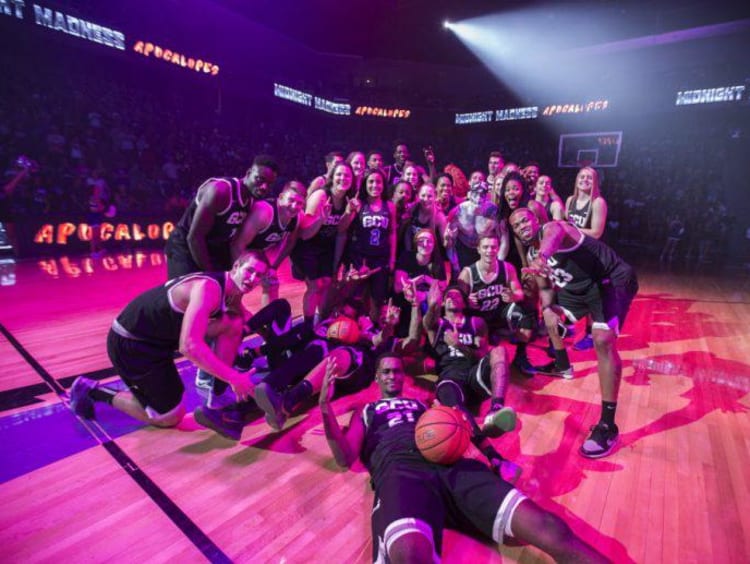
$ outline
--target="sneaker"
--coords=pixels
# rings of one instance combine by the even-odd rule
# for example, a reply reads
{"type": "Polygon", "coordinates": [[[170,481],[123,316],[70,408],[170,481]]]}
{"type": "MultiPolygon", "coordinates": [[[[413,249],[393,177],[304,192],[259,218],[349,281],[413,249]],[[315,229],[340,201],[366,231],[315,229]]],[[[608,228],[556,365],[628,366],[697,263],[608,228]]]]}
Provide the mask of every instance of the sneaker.
{"type": "Polygon", "coordinates": [[[536,367],[531,364],[527,357],[515,357],[511,365],[511,366],[516,368],[521,375],[528,378],[532,377],[537,371],[536,367]]]}
{"type": "Polygon", "coordinates": [[[510,407],[502,407],[500,409],[488,412],[484,420],[482,430],[483,434],[488,437],[493,438],[499,437],[504,433],[515,429],[517,418],[516,412],[510,407]]]}
{"type": "Polygon", "coordinates": [[[521,475],[522,471],[520,466],[510,461],[502,459],[492,459],[490,462],[492,470],[506,482],[512,485],[516,484],[521,475]]]}
{"type": "Polygon", "coordinates": [[[577,351],[584,351],[591,350],[594,346],[593,340],[591,335],[587,334],[581,339],[573,345],[573,349],[577,351]]]}
{"type": "Polygon", "coordinates": [[[86,377],[80,376],[73,383],[68,393],[71,408],[75,414],[88,419],[93,419],[95,415],[94,402],[89,395],[90,391],[98,387],[99,383],[86,377]]]}
{"type": "Polygon", "coordinates": [[[249,371],[252,367],[257,357],[260,356],[257,349],[245,348],[237,355],[234,361],[234,368],[240,371],[245,372],[249,371]]]}
{"type": "Polygon", "coordinates": [[[613,450],[617,443],[619,436],[619,431],[616,425],[611,426],[606,423],[600,421],[597,425],[591,427],[591,433],[587,439],[580,448],[580,454],[585,457],[590,458],[599,458],[607,455],[613,450]]]}
{"type": "Polygon", "coordinates": [[[214,380],[213,376],[203,370],[199,369],[196,374],[195,382],[195,386],[200,389],[207,390],[211,390],[214,380]]]}
{"type": "Polygon", "coordinates": [[[223,409],[213,409],[207,406],[195,408],[194,415],[195,420],[201,425],[214,431],[223,437],[235,441],[239,441],[241,437],[244,426],[244,422],[243,418],[236,410],[227,408],[223,409]]]}
{"type": "Polygon", "coordinates": [[[264,381],[255,386],[255,398],[257,405],[266,413],[265,417],[266,421],[274,430],[279,431],[283,428],[287,415],[283,409],[283,399],[282,395],[274,390],[264,381]]]}
{"type": "Polygon", "coordinates": [[[544,365],[536,368],[536,372],[540,374],[567,379],[574,379],[574,371],[572,365],[565,369],[558,368],[554,361],[544,365]]]}

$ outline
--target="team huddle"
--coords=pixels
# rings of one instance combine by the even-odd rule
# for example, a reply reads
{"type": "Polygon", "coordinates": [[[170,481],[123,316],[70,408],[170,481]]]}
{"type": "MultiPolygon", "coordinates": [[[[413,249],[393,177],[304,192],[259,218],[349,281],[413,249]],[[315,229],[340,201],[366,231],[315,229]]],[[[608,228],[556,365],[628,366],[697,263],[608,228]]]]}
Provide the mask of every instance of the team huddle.
{"type": "Polygon", "coordinates": [[[493,151],[486,171],[473,171],[468,180],[454,164],[438,173],[432,149],[425,150],[426,169],[411,161],[407,145],[397,142],[392,166],[384,166],[381,152],[326,155],[326,173],[306,185],[293,179],[271,196],[280,169],[272,157],[257,156],[243,178],[210,178],[201,185],[167,243],[168,282],[136,297],[114,320],[106,341],[109,358],[128,389],[115,390],[80,376],[70,390],[71,406],[80,416],[94,418],[94,403],[105,402],[147,424],[169,428],[182,421],[184,386],[174,361],[176,350],[198,367],[196,386],[206,389],[206,403],[194,411],[195,420],[231,440],[240,440],[244,426],[260,411],[273,430],[283,429],[289,416],[309,407],[317,395],[327,440],[338,464],[348,467],[359,457],[372,475],[376,498],[372,518],[374,562],[423,562],[439,559],[443,527],[468,522],[496,543],[512,536],[530,543],[562,561],[607,561],[556,517],[544,511],[513,486],[521,469],[498,453],[490,440],[515,428],[516,414],[505,398],[512,371],[528,379],[539,373],[567,379],[575,377],[563,337],[572,324],[586,319],[587,330],[575,347],[595,347],[602,402],[601,415],[578,452],[589,459],[608,455],[616,446],[619,434],[615,417],[622,368],[615,341],[639,286],[633,269],[600,239],[606,224],[606,203],[600,193],[597,170],[586,166],[579,171],[573,195],[564,203],[534,162],[521,169],[493,151]],[[464,458],[448,465],[427,461],[415,446],[415,425],[427,407],[418,400],[401,397],[406,372],[436,374],[435,402],[460,411],[469,423],[471,440],[489,463],[464,458]],[[355,412],[346,431],[337,423],[330,399],[368,388],[375,380],[382,398],[355,412]],[[305,284],[301,321],[295,324],[289,302],[281,297],[277,269],[288,257],[293,276],[305,284]],[[550,363],[534,366],[526,353],[529,342],[544,338],[550,363]],[[246,310],[241,297],[260,285],[262,309],[252,314],[246,310]],[[258,335],[264,345],[238,356],[244,337],[258,335]],[[258,384],[255,366],[262,359],[268,371],[258,384]]]}

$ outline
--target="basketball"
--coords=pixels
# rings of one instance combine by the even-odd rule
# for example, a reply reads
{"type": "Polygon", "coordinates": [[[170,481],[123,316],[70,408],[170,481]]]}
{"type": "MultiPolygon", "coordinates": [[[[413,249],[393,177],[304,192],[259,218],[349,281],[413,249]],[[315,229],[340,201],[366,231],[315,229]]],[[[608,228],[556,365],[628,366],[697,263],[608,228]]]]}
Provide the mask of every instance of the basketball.
{"type": "Polygon", "coordinates": [[[466,417],[461,411],[445,406],[436,406],[426,411],[420,418],[416,425],[415,436],[417,447],[425,458],[430,461],[441,464],[451,464],[457,461],[464,453],[469,445],[471,434],[471,429],[466,417]]]}
{"type": "Polygon", "coordinates": [[[344,344],[353,344],[358,341],[360,334],[358,323],[354,320],[346,317],[341,316],[332,322],[327,331],[327,338],[329,339],[336,340],[344,344]]]}

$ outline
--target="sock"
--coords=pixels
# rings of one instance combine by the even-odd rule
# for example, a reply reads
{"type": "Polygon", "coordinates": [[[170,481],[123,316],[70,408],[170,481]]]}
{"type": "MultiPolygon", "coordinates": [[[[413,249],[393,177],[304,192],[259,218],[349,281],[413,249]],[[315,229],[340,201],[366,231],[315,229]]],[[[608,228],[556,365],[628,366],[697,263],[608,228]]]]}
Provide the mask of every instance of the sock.
{"type": "Polygon", "coordinates": [[[494,447],[483,437],[484,441],[480,444],[474,443],[483,455],[494,465],[499,465],[504,459],[494,447]]]}
{"type": "Polygon", "coordinates": [[[313,395],[313,388],[311,383],[307,380],[303,380],[288,391],[284,396],[283,404],[283,409],[289,413],[291,413],[295,407],[313,395]]]}
{"type": "Polygon", "coordinates": [[[100,402],[105,403],[111,405],[114,398],[118,391],[113,389],[107,388],[102,386],[98,386],[98,387],[91,389],[88,394],[90,398],[96,402],[100,402]]]}
{"type": "Polygon", "coordinates": [[[564,370],[570,368],[570,363],[567,351],[564,347],[562,350],[555,349],[555,367],[559,369],[564,370]]]}
{"type": "Polygon", "coordinates": [[[504,406],[504,397],[493,397],[491,401],[490,410],[491,411],[496,411],[502,409],[504,406]]]}
{"type": "Polygon", "coordinates": [[[517,342],[516,349],[513,363],[520,360],[528,360],[526,349],[528,344],[524,342],[517,342]]]}
{"type": "Polygon", "coordinates": [[[601,417],[600,421],[605,423],[612,428],[615,424],[614,420],[617,404],[616,402],[610,402],[602,401],[602,408],[601,417]]]}

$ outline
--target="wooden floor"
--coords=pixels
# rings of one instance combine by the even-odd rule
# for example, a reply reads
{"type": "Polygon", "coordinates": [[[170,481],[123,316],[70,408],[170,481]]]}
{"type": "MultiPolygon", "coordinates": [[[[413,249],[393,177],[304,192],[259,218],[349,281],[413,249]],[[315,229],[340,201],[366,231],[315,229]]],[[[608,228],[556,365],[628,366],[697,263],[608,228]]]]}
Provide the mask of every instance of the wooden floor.
{"type": "MultiPolygon", "coordinates": [[[[343,472],[333,465],[316,411],[295,418],[285,432],[273,433],[261,419],[246,428],[241,443],[230,443],[187,418],[177,430],[157,430],[129,422],[106,406],[98,406],[97,423],[83,423],[72,414],[58,395],[79,373],[114,380],[105,351],[105,335],[113,317],[137,292],[162,282],[166,272],[161,254],[146,252],[91,259],[35,261],[18,264],[15,285],[0,287],[0,322],[5,330],[0,339],[0,423],[3,475],[0,485],[0,548],[3,562],[93,561],[150,562],[234,561],[239,562],[367,562],[370,556],[369,516],[372,498],[364,468],[343,472]]],[[[507,400],[520,413],[519,429],[496,441],[500,451],[524,467],[519,486],[542,505],[566,519],[577,533],[616,562],[750,562],[750,296],[750,284],[743,280],[696,275],[680,276],[640,271],[641,288],[619,343],[625,365],[618,415],[622,444],[612,456],[599,460],[585,460],[575,452],[598,415],[599,397],[593,352],[572,353],[577,377],[570,382],[543,377],[514,381],[507,400]]],[[[449,531],[443,553],[445,562],[550,561],[529,546],[496,547],[449,531]]],[[[335,402],[344,422],[352,405],[377,395],[374,389],[335,402]]],[[[291,282],[283,291],[298,313],[302,286],[291,282]]],[[[408,383],[408,392],[427,395],[428,386],[408,383]]],[[[532,361],[544,361],[542,350],[532,349],[532,361]]],[[[247,302],[254,309],[259,296],[251,295],[247,302]]]]}

